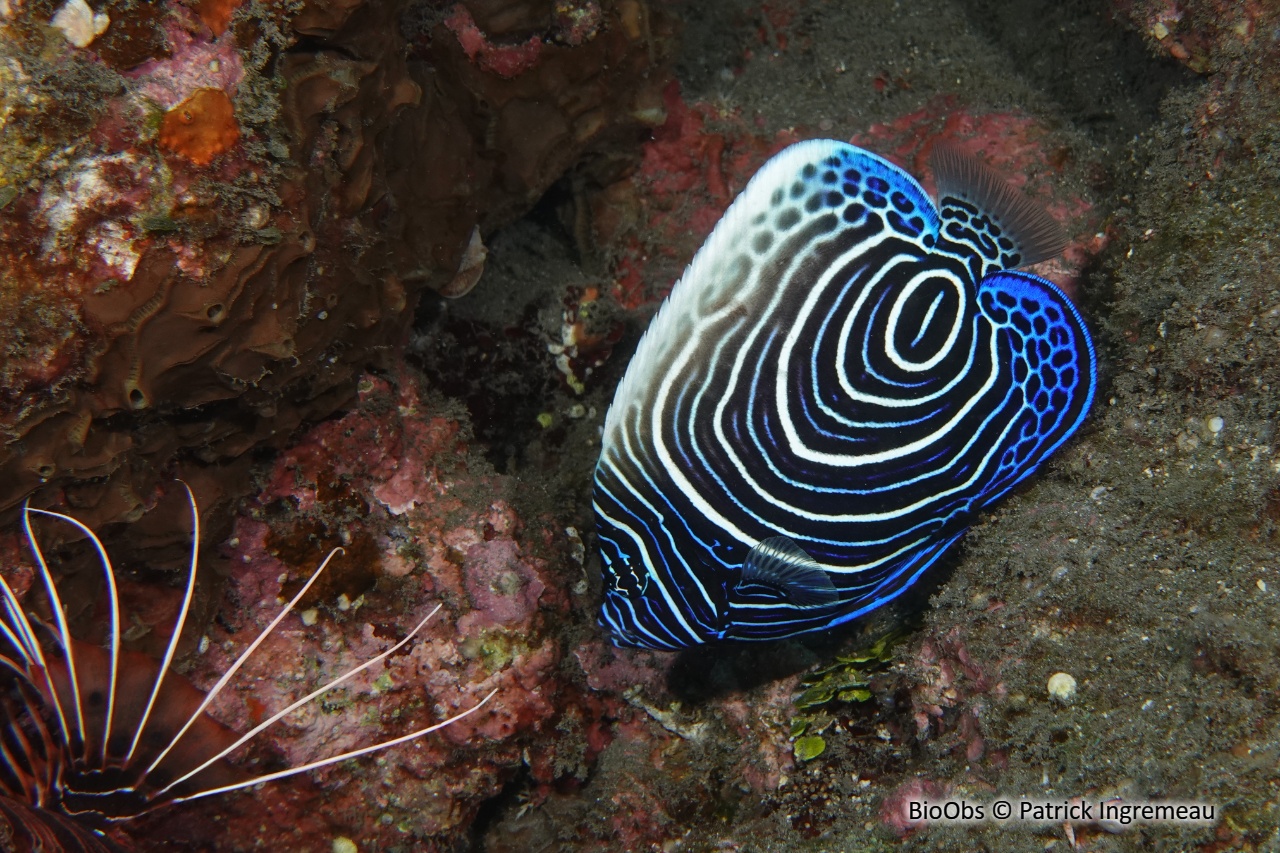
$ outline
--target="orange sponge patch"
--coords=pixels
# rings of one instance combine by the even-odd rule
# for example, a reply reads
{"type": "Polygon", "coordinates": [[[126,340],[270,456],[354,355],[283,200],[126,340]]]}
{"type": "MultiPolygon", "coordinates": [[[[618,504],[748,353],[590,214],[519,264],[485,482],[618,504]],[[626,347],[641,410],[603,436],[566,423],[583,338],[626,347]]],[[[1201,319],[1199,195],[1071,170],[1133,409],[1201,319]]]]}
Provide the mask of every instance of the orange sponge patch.
{"type": "Polygon", "coordinates": [[[197,165],[206,165],[236,144],[241,136],[230,98],[221,89],[203,88],[165,113],[160,126],[158,140],[160,146],[186,158],[197,165]]]}
{"type": "Polygon", "coordinates": [[[199,0],[195,7],[197,13],[209,28],[215,37],[221,36],[227,28],[233,14],[241,4],[242,0],[199,0]]]}

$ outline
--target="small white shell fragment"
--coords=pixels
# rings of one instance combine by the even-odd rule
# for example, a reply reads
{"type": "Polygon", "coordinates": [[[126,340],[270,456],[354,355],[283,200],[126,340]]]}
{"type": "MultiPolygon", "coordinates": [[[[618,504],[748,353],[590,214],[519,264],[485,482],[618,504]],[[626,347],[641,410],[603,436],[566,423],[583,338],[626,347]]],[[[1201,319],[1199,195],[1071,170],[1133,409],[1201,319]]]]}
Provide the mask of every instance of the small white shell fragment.
{"type": "Polygon", "coordinates": [[[1057,672],[1048,679],[1047,688],[1049,695],[1059,702],[1068,703],[1073,700],[1077,691],[1077,680],[1071,675],[1064,672],[1057,672]]]}
{"type": "Polygon", "coordinates": [[[310,608],[300,612],[299,615],[301,620],[305,626],[310,627],[316,624],[318,617],[318,610],[315,608],[310,608]]]}
{"type": "Polygon", "coordinates": [[[351,602],[346,593],[340,593],[337,599],[336,605],[339,611],[346,612],[351,608],[351,602]]]}
{"type": "Polygon", "coordinates": [[[254,204],[247,207],[242,217],[242,222],[245,227],[251,229],[260,229],[269,224],[270,212],[266,206],[258,204],[254,204]]]}
{"type": "Polygon", "coordinates": [[[1215,415],[1206,419],[1206,426],[1209,431],[1214,434],[1220,433],[1226,424],[1223,418],[1215,415]]]}
{"type": "Polygon", "coordinates": [[[337,836],[332,840],[331,847],[332,853],[358,853],[358,847],[354,841],[344,836],[337,836]]]}
{"type": "Polygon", "coordinates": [[[79,48],[87,47],[91,43],[109,27],[111,18],[104,12],[95,13],[84,0],[68,0],[51,19],[51,25],[61,31],[68,42],[79,48]]]}
{"type": "Polygon", "coordinates": [[[487,249],[483,242],[478,226],[476,226],[471,233],[468,243],[463,253],[453,280],[440,291],[441,295],[451,298],[456,298],[466,294],[477,284],[484,270],[487,254],[487,249]]]}

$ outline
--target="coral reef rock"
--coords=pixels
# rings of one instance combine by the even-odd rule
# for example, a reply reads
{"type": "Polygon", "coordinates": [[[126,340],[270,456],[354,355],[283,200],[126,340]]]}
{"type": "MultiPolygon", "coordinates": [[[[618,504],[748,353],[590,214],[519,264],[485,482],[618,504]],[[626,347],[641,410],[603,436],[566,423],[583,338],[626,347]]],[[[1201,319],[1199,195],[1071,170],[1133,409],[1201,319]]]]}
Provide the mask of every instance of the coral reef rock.
{"type": "Polygon", "coordinates": [[[436,4],[317,0],[296,4],[167,1],[154,3],[0,3],[0,307],[9,321],[0,336],[0,515],[44,485],[39,501],[64,500],[91,527],[135,518],[153,501],[156,481],[204,467],[210,484],[200,502],[226,519],[226,496],[245,492],[241,456],[252,447],[281,444],[301,423],[326,417],[353,398],[357,374],[396,352],[424,287],[455,295],[475,284],[483,269],[485,235],[526,211],[572,167],[596,183],[615,179],[638,135],[662,116],[652,108],[664,79],[649,13],[638,1],[462,3],[441,11],[436,4]]]}

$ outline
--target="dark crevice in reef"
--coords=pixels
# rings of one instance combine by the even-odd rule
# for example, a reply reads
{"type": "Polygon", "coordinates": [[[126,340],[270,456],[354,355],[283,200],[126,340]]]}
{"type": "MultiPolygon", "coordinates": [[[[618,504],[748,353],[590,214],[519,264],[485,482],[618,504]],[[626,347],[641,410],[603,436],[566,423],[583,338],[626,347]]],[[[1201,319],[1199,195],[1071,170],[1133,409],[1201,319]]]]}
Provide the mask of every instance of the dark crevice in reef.
{"type": "Polygon", "coordinates": [[[1097,143],[1110,147],[1123,146],[1158,120],[1160,105],[1171,88],[1192,83],[1196,79],[1185,67],[1168,57],[1154,57],[1139,35],[1113,18],[1111,4],[1097,0],[1019,0],[959,0],[959,5],[970,18],[975,31],[982,33],[994,48],[1006,54],[1021,77],[1059,104],[1059,115],[1091,135],[1097,143]]]}
{"type": "Polygon", "coordinates": [[[487,849],[486,838],[490,831],[510,813],[517,811],[523,802],[527,802],[528,792],[536,785],[527,765],[522,764],[513,778],[508,781],[496,795],[481,804],[471,828],[471,835],[468,846],[457,848],[460,853],[464,849],[473,853],[482,853],[487,849]]]}
{"type": "Polygon", "coordinates": [[[476,289],[457,300],[427,294],[418,306],[407,360],[424,371],[434,388],[466,406],[474,436],[497,473],[509,474],[525,466],[527,446],[538,440],[553,446],[564,442],[564,424],[556,421],[549,427],[540,426],[539,416],[562,407],[568,393],[548,346],[558,332],[563,286],[545,273],[549,267],[568,277],[580,276],[573,240],[556,214],[564,196],[554,186],[528,214],[489,237],[486,269],[476,289]]]}
{"type": "Polygon", "coordinates": [[[524,449],[534,434],[544,402],[555,390],[555,378],[537,367],[545,358],[545,344],[535,333],[537,305],[526,306],[519,316],[504,326],[492,325],[479,320],[458,316],[444,299],[430,297],[422,301],[414,327],[427,342],[409,360],[424,370],[434,388],[462,402],[467,408],[474,436],[483,446],[483,453],[498,473],[508,473],[523,462],[524,449]]]}

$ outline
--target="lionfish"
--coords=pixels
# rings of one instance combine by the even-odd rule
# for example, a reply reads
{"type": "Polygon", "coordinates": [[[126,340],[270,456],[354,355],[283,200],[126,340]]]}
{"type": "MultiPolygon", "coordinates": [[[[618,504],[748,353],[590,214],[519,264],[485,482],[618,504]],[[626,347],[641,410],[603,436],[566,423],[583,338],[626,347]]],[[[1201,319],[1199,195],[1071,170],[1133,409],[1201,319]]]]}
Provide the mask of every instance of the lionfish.
{"type": "Polygon", "coordinates": [[[94,828],[137,817],[168,806],[275,781],[409,742],[445,727],[481,709],[497,691],[461,713],[400,736],[293,767],[255,775],[238,767],[229,759],[268,727],[405,647],[440,608],[438,604],[398,643],[272,714],[250,730],[240,735],[205,714],[208,708],[275,628],[290,614],[341,549],[335,547],[293,597],[204,694],[171,669],[195,592],[200,529],[197,505],[189,487],[184,483],[192,511],[192,547],[184,594],[163,657],[159,660],[122,648],[120,596],[114,569],[102,541],[86,525],[63,513],[24,507],[22,524],[36,561],[36,582],[42,586],[51,617],[47,620],[26,611],[11,585],[0,575],[0,665],[10,673],[0,706],[0,835],[19,849],[107,851],[117,849],[94,828]],[[92,544],[103,572],[108,606],[106,648],[72,637],[63,601],[31,524],[33,514],[74,525],[92,544]]]}
{"type": "Polygon", "coordinates": [[[605,585],[601,622],[616,644],[670,650],[718,640],[771,640],[830,628],[861,617],[900,596],[948,551],[981,511],[1036,471],[1082,424],[1094,398],[1097,367],[1091,336],[1073,302],[1049,280],[1013,269],[1054,257],[1066,243],[1052,218],[982,163],[946,146],[933,152],[938,204],[904,171],[870,152],[836,140],[812,140],[787,147],[764,165],[724,215],[655,316],[625,374],[607,416],[593,485],[605,585]]]}

